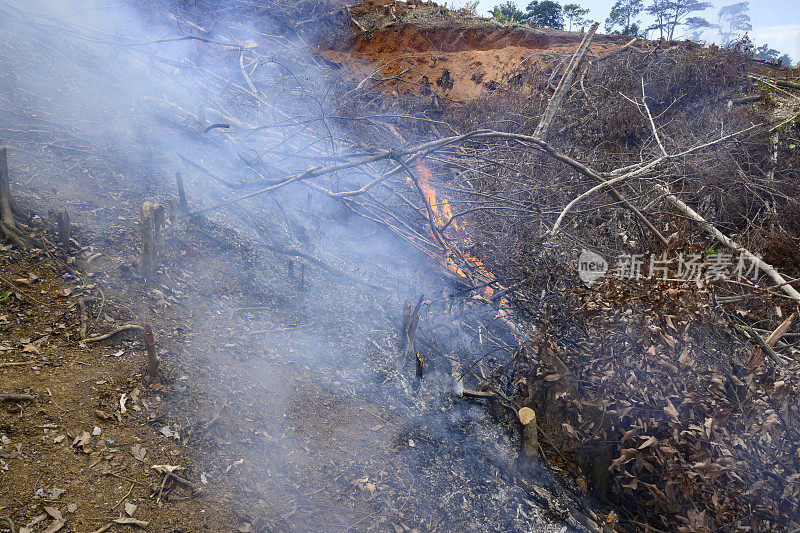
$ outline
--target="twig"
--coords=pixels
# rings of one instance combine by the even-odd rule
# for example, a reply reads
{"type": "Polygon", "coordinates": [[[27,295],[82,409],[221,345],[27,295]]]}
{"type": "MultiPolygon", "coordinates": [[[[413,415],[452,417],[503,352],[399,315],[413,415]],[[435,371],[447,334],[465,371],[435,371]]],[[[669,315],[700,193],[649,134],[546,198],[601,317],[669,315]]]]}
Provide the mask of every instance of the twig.
{"type": "Polygon", "coordinates": [[[203,492],[203,488],[199,485],[184,478],[174,473],[167,474],[172,477],[176,481],[181,484],[187,487],[191,488],[194,493],[199,493],[203,492]]]}
{"type": "Polygon", "coordinates": [[[113,510],[121,504],[131,493],[136,483],[132,483],[129,489],[125,495],[111,508],[113,510]]]}
{"type": "Polygon", "coordinates": [[[157,498],[156,503],[159,504],[161,500],[162,496],[166,483],[170,476],[170,472],[165,472],[164,477],[160,486],[159,492],[157,498]]]}

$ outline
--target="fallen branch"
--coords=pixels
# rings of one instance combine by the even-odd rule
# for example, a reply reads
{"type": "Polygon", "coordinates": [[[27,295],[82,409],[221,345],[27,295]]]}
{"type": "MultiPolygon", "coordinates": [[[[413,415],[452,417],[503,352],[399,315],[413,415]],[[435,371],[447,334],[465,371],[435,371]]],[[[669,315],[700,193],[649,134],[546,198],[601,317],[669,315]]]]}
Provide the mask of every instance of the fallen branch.
{"type": "Polygon", "coordinates": [[[800,304],[800,293],[786,281],[776,269],[748,250],[725,235],[690,207],[675,196],[666,185],[656,185],[656,189],[663,193],[666,201],[689,218],[699,223],[704,230],[720,242],[729,248],[740,253],[756,265],[778,284],[783,291],[785,293],[797,303],[800,304]]]}
{"type": "Polygon", "coordinates": [[[106,334],[94,337],[90,337],[83,340],[88,343],[89,343],[102,341],[122,332],[133,330],[138,331],[143,331],[143,327],[138,325],[133,324],[129,324],[117,328],[106,334]]]}
{"type": "Polygon", "coordinates": [[[10,402],[14,402],[35,401],[36,397],[32,395],[24,394],[7,394],[9,395],[0,396],[0,403],[10,402]]]}
{"type": "Polygon", "coordinates": [[[791,88],[796,89],[800,89],[800,83],[793,82],[786,80],[777,80],[776,79],[775,84],[781,87],[791,88]]]}

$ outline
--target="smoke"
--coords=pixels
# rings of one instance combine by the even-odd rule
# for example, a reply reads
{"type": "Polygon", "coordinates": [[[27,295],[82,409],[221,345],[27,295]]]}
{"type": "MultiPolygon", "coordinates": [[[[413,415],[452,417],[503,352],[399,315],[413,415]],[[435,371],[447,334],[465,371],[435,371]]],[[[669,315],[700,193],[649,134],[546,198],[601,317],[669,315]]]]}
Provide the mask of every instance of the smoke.
{"type": "MultiPolygon", "coordinates": [[[[351,170],[308,183],[302,182],[216,210],[171,233],[164,270],[155,290],[131,277],[129,289],[106,288],[144,316],[159,317],[171,297],[177,304],[175,331],[189,329],[185,335],[158,332],[168,349],[165,362],[189,376],[189,392],[207,401],[178,398],[172,408],[173,426],[192,425],[180,415],[208,416],[224,413],[218,431],[193,452],[220,494],[250,494],[265,521],[280,527],[306,529],[320,521],[351,526],[368,512],[378,518],[355,529],[386,529],[393,523],[466,530],[551,528],[516,479],[517,435],[496,423],[509,418],[454,398],[447,356],[464,359],[464,367],[483,373],[481,362],[508,362],[513,352],[489,309],[452,306],[451,288],[423,256],[378,225],[351,214],[314,186],[342,190],[361,187],[370,176],[351,170]],[[416,381],[412,362],[402,360],[394,343],[404,299],[414,300],[426,294],[420,329],[426,341],[418,346],[427,363],[422,383],[416,381]],[[223,475],[238,457],[246,462],[231,475],[223,475]],[[288,500],[303,511],[295,515],[288,500]]],[[[20,194],[38,205],[66,205],[96,250],[124,255],[128,270],[135,261],[138,208],[145,199],[163,201],[174,194],[174,172],[182,172],[192,208],[205,208],[265,186],[282,177],[347,157],[346,136],[331,119],[329,75],[299,43],[281,35],[274,23],[242,16],[249,3],[230,4],[226,17],[193,15],[175,7],[137,10],[130,6],[99,2],[14,0],[0,3],[0,136],[11,151],[14,177],[27,185],[20,194]]],[[[126,270],[121,268],[104,281],[116,286],[126,270]]]]}

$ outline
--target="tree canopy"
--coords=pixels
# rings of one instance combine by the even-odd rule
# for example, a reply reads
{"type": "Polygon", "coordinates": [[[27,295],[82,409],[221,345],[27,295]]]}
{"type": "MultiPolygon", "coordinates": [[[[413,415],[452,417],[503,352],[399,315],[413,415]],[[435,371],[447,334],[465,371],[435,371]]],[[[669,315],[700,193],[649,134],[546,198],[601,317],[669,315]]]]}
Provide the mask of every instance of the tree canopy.
{"type": "MultiPolygon", "coordinates": [[[[644,9],[656,20],[647,30],[658,30],[660,40],[673,40],[677,28],[685,23],[685,19],[693,13],[712,7],[713,3],[696,0],[652,0],[651,4],[644,9]]],[[[699,16],[692,19],[699,20],[699,16]]]]}
{"type": "Polygon", "coordinates": [[[493,8],[492,13],[494,18],[503,22],[513,22],[522,23],[527,21],[530,16],[518,8],[513,2],[509,0],[505,3],[493,8]]]}
{"type": "Polygon", "coordinates": [[[718,16],[718,33],[722,39],[723,46],[729,45],[734,38],[744,34],[752,29],[749,13],[749,1],[744,1],[722,7],[719,11],[718,16]]]}
{"type": "Polygon", "coordinates": [[[589,22],[585,17],[589,14],[589,9],[583,7],[578,4],[571,3],[563,6],[563,13],[569,24],[568,28],[571,32],[573,24],[577,26],[583,26],[589,22]]]}
{"type": "Polygon", "coordinates": [[[528,13],[528,20],[533,24],[537,26],[564,29],[564,19],[562,6],[556,2],[551,0],[534,0],[527,6],[526,10],[528,13]]]}
{"type": "Polygon", "coordinates": [[[640,21],[636,19],[640,12],[644,9],[643,0],[617,0],[614,4],[608,17],[605,22],[605,29],[609,34],[620,35],[628,35],[634,37],[646,37],[646,31],[640,29],[640,21]]]}

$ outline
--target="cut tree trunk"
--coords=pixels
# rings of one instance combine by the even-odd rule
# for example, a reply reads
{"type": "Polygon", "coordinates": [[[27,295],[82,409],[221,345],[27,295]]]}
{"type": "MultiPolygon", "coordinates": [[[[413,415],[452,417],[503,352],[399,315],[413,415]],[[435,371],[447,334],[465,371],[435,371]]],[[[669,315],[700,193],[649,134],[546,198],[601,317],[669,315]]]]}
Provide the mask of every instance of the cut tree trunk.
{"type": "Polygon", "coordinates": [[[70,241],[71,231],[70,218],[67,210],[63,209],[60,213],[57,214],[57,221],[60,239],[64,250],[68,252],[71,244],[70,241]]]}
{"type": "Polygon", "coordinates": [[[147,201],[142,204],[141,210],[142,236],[142,247],[141,251],[140,264],[143,276],[149,280],[154,279],[157,268],[159,256],[159,248],[162,240],[161,231],[165,222],[164,206],[147,201]]]}
{"type": "Polygon", "coordinates": [[[159,358],[157,354],[153,332],[150,324],[145,324],[143,330],[145,345],[147,353],[147,360],[145,372],[146,378],[150,380],[156,379],[158,376],[159,358]]]}
{"type": "Polygon", "coordinates": [[[40,248],[44,246],[36,239],[25,233],[17,221],[17,216],[21,216],[21,212],[14,201],[10,191],[10,179],[7,161],[7,149],[0,143],[0,232],[5,238],[23,249],[40,248]]]}

